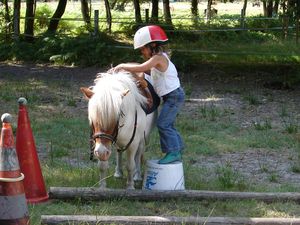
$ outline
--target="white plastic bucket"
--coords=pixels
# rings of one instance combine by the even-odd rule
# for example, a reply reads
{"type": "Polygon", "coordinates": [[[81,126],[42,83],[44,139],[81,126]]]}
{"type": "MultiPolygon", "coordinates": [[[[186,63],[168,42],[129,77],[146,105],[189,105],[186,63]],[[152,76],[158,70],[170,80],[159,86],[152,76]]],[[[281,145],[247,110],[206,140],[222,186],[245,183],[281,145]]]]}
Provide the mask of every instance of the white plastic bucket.
{"type": "Polygon", "coordinates": [[[154,190],[183,190],[185,189],[184,178],[183,166],[182,162],[176,162],[168,164],[158,164],[158,160],[148,160],[146,164],[147,168],[146,169],[143,184],[143,188],[141,189],[154,190]]]}

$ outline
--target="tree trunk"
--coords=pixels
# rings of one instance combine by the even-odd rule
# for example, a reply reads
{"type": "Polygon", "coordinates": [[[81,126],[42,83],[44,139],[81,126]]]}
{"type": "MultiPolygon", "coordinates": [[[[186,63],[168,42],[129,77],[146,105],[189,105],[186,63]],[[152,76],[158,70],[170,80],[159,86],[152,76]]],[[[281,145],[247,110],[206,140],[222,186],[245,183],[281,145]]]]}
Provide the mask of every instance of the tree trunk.
{"type": "Polygon", "coordinates": [[[139,0],[133,0],[135,11],[135,22],[138,24],[142,23],[141,12],[140,8],[140,4],[139,0]]]}
{"type": "Polygon", "coordinates": [[[244,0],[243,9],[242,7],[241,16],[241,27],[244,28],[245,28],[245,18],[247,6],[247,0],[244,0]]]}
{"type": "Polygon", "coordinates": [[[85,22],[89,30],[91,27],[91,20],[89,12],[89,9],[88,0],[81,0],[81,10],[84,22],[85,22]]]}
{"type": "Polygon", "coordinates": [[[273,13],[273,0],[264,0],[263,3],[264,16],[267,17],[272,17],[273,13]]]}
{"type": "Polygon", "coordinates": [[[275,0],[274,6],[273,9],[273,15],[277,15],[276,16],[278,15],[279,3],[280,1],[279,0],[275,0]]]}
{"type": "Polygon", "coordinates": [[[289,0],[283,0],[282,5],[283,15],[282,19],[283,19],[282,25],[283,39],[286,39],[288,34],[288,22],[287,7],[287,1],[289,0]]]}
{"type": "Polygon", "coordinates": [[[266,1],[263,1],[263,14],[265,18],[267,14],[267,6],[266,1]]]}
{"type": "Polygon", "coordinates": [[[55,33],[57,30],[59,22],[63,14],[64,14],[67,3],[67,0],[59,0],[59,2],[57,8],[50,21],[48,29],[48,32],[55,33]]]}
{"type": "Polygon", "coordinates": [[[172,25],[172,21],[171,17],[170,8],[169,0],[163,0],[163,5],[164,17],[166,24],[171,25],[172,25]]]}
{"type": "Polygon", "coordinates": [[[14,20],[13,18],[14,35],[14,39],[18,39],[19,38],[20,30],[20,12],[21,4],[21,0],[14,0],[14,7],[13,16],[14,20]]]}
{"type": "Polygon", "coordinates": [[[273,11],[273,0],[269,0],[267,6],[267,17],[272,17],[273,11]]]}
{"type": "Polygon", "coordinates": [[[111,14],[110,5],[108,0],[104,0],[106,12],[106,22],[107,20],[108,31],[111,32],[112,18],[111,14]]]}
{"type": "Polygon", "coordinates": [[[264,16],[267,17],[273,17],[273,16],[278,14],[278,12],[280,0],[264,0],[263,3],[263,8],[264,16]]]}
{"type": "Polygon", "coordinates": [[[3,3],[5,6],[5,21],[8,25],[11,21],[10,14],[9,10],[8,1],[8,0],[4,0],[3,3]]]}
{"type": "Polygon", "coordinates": [[[5,24],[6,22],[5,32],[8,39],[11,32],[11,21],[9,9],[8,2],[8,0],[4,0],[3,3],[5,6],[5,24]]]}
{"type": "Polygon", "coordinates": [[[244,0],[243,9],[242,7],[243,16],[247,15],[246,14],[247,4],[247,0],[244,0]]]}
{"type": "Polygon", "coordinates": [[[206,12],[206,21],[208,24],[211,18],[211,10],[212,0],[208,0],[206,12]]]}
{"type": "Polygon", "coordinates": [[[152,0],[152,9],[150,22],[153,23],[158,23],[159,6],[159,0],[152,0]]]}
{"type": "Polygon", "coordinates": [[[194,25],[197,25],[198,23],[198,15],[199,17],[198,8],[198,0],[192,0],[191,3],[191,11],[193,19],[194,25]]]}
{"type": "Polygon", "coordinates": [[[33,41],[34,29],[34,25],[35,7],[35,0],[26,0],[26,4],[25,23],[25,40],[28,41],[33,41]]]}

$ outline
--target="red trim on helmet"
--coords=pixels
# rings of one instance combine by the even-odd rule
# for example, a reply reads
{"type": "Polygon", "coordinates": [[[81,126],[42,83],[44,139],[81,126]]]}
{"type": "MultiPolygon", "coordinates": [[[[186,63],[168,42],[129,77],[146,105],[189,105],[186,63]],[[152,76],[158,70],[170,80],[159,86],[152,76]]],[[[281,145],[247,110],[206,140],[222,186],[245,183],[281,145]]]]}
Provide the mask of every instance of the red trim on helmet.
{"type": "Polygon", "coordinates": [[[168,39],[164,31],[161,27],[154,25],[150,25],[152,26],[148,26],[149,31],[150,35],[152,41],[167,41],[168,39]]]}

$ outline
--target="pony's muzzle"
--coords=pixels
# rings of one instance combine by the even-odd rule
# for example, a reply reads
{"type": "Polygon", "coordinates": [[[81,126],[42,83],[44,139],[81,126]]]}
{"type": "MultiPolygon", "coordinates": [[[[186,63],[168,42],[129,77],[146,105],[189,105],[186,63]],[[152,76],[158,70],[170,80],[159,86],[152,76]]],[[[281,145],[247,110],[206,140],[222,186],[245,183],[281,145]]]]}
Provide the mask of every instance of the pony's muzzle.
{"type": "Polygon", "coordinates": [[[106,149],[105,151],[101,151],[101,152],[95,149],[94,152],[95,158],[96,156],[99,160],[104,161],[108,161],[109,158],[111,154],[111,150],[106,149]]]}

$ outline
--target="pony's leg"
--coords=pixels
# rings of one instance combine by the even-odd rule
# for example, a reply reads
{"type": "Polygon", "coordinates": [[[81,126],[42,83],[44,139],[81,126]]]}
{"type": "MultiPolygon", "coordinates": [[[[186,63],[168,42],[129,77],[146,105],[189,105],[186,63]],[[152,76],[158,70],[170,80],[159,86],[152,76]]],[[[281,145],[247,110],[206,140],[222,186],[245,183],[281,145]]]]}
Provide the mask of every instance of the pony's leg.
{"type": "Polygon", "coordinates": [[[122,178],[123,177],[122,162],[122,152],[118,152],[117,150],[116,157],[116,165],[115,170],[114,177],[118,178],[122,178]]]}
{"type": "Polygon", "coordinates": [[[131,151],[131,149],[128,149],[127,154],[127,170],[128,174],[127,179],[127,189],[135,189],[134,186],[134,179],[133,179],[135,172],[136,167],[135,164],[135,152],[137,151],[131,151]]]}
{"type": "Polygon", "coordinates": [[[109,164],[108,161],[100,161],[99,159],[98,164],[100,172],[100,176],[99,187],[102,188],[106,188],[106,182],[107,172],[109,168],[109,164]]]}
{"type": "Polygon", "coordinates": [[[134,181],[140,181],[142,180],[141,167],[141,162],[145,148],[145,144],[143,140],[142,140],[139,145],[137,152],[135,156],[135,160],[136,170],[134,176],[134,181]]]}

